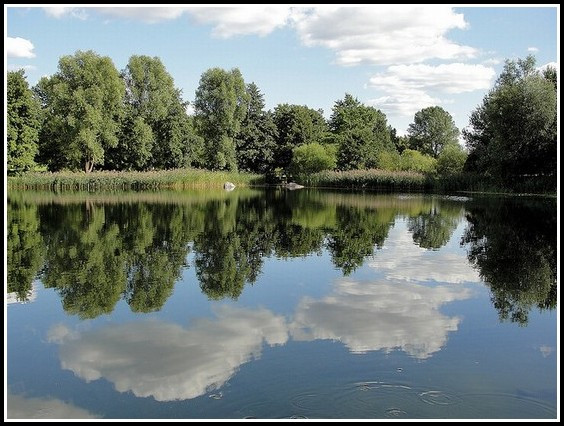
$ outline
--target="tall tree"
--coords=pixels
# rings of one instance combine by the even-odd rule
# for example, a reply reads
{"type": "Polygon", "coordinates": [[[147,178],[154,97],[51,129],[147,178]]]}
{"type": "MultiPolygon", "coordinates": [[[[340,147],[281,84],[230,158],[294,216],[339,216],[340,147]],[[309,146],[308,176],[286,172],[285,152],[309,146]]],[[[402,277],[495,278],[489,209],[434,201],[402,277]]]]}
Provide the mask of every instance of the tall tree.
{"type": "Polygon", "coordinates": [[[298,146],[305,144],[322,142],[327,134],[327,124],[322,114],[322,110],[315,110],[305,106],[285,104],[279,104],[274,111],[274,119],[278,132],[277,145],[275,157],[275,163],[277,167],[286,168],[290,165],[292,158],[292,150],[298,146]]]}
{"type": "Polygon", "coordinates": [[[552,180],[551,184],[556,188],[557,148],[557,89],[555,73],[549,72],[542,74],[535,68],[535,58],[531,56],[516,61],[508,60],[494,87],[485,97],[481,105],[471,114],[469,129],[463,132],[470,151],[466,168],[495,178],[508,186],[518,181],[520,176],[543,175],[552,180]]]}
{"type": "Polygon", "coordinates": [[[23,70],[8,72],[7,81],[7,173],[12,174],[26,171],[32,169],[35,165],[35,159],[38,149],[37,143],[38,143],[40,124],[40,108],[38,103],[29,87],[23,70]]]}
{"type": "Polygon", "coordinates": [[[240,130],[240,125],[246,114],[248,101],[248,95],[245,89],[245,84],[241,72],[237,68],[227,71],[220,68],[213,68],[203,72],[196,92],[195,105],[195,113],[196,127],[200,135],[204,138],[205,148],[205,163],[207,168],[214,170],[237,170],[237,164],[235,144],[234,138],[240,130]]]}
{"type": "Polygon", "coordinates": [[[381,152],[390,151],[395,151],[395,147],[392,141],[392,133],[388,125],[385,114],[375,108],[364,105],[357,99],[347,93],[344,98],[335,102],[329,124],[330,129],[334,134],[339,145],[338,156],[338,168],[344,170],[368,168],[378,167],[378,156],[381,152]]]}
{"type": "Polygon", "coordinates": [[[92,51],[78,51],[73,55],[60,57],[57,73],[50,77],[43,77],[35,88],[46,111],[46,123],[40,135],[40,152],[51,170],[66,168],[75,170],[81,168],[87,172],[92,171],[95,165],[104,164],[104,156],[107,148],[116,146],[118,142],[117,134],[119,127],[119,119],[122,113],[122,103],[124,92],[124,85],[110,57],[103,57],[92,51]]]}
{"type": "Polygon", "coordinates": [[[121,126],[118,145],[108,152],[107,168],[143,170],[151,167],[159,169],[190,165],[190,159],[191,143],[197,143],[186,112],[186,103],[182,100],[180,91],[174,87],[174,81],[158,57],[134,55],[129,59],[128,64],[121,74],[126,88],[124,114],[121,126]]]}
{"type": "Polygon", "coordinates": [[[408,130],[408,134],[411,148],[419,151],[424,154],[430,155],[437,158],[446,146],[457,144],[459,132],[451,115],[441,107],[437,106],[432,106],[421,110],[416,113],[414,117],[414,122],[409,125],[408,130]]]}
{"type": "Polygon", "coordinates": [[[242,122],[239,134],[236,137],[236,145],[238,166],[240,170],[261,173],[266,173],[272,170],[274,162],[274,154],[276,146],[277,129],[271,113],[264,110],[265,106],[264,97],[255,83],[249,83],[246,89],[249,99],[246,117],[242,122]]]}

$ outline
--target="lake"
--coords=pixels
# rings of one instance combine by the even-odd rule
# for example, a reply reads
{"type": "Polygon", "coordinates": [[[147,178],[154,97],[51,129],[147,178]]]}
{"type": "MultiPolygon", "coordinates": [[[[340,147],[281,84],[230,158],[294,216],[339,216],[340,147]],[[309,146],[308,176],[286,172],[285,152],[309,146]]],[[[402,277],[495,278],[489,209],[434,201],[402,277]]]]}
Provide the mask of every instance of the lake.
{"type": "Polygon", "coordinates": [[[237,189],[231,192],[210,190],[204,191],[124,193],[88,193],[9,192],[7,208],[7,418],[269,418],[379,418],[442,419],[557,418],[557,206],[554,198],[452,196],[237,189]]]}

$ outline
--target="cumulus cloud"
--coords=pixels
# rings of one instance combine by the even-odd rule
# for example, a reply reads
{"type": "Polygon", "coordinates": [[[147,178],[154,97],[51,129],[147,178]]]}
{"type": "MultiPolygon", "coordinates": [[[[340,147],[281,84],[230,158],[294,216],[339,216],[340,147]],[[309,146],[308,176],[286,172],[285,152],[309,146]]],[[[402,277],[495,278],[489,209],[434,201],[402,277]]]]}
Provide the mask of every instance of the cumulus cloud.
{"type": "Polygon", "coordinates": [[[247,7],[240,7],[212,8],[208,7],[190,8],[189,12],[198,23],[215,25],[212,32],[215,37],[226,38],[237,35],[256,34],[264,36],[270,33],[276,29],[286,25],[290,16],[290,8],[281,6],[251,6],[247,7]]]}
{"type": "Polygon", "coordinates": [[[529,52],[535,53],[539,51],[540,50],[536,47],[528,47],[527,50],[529,52]]]}
{"type": "Polygon", "coordinates": [[[347,8],[329,7],[295,10],[292,14],[292,22],[305,46],[323,46],[335,51],[337,63],[341,65],[354,65],[363,63],[376,64],[393,64],[421,62],[432,58],[447,59],[476,57],[477,50],[471,47],[460,45],[446,38],[446,33],[452,29],[465,29],[467,25],[462,14],[454,12],[451,7],[441,6],[415,6],[379,5],[371,7],[359,7],[347,8]]]}
{"type": "MultiPolygon", "coordinates": [[[[400,280],[406,282],[433,282],[453,284],[458,284],[466,282],[481,282],[478,272],[470,266],[464,252],[460,250],[450,250],[446,247],[440,251],[429,251],[414,244],[412,235],[407,229],[406,221],[397,220],[394,227],[391,231],[384,247],[378,251],[378,255],[367,264],[375,268],[389,280],[400,280]],[[436,266],[437,265],[445,265],[444,269],[436,266]]],[[[462,220],[457,227],[466,226],[462,220]]],[[[453,232],[458,234],[460,228],[453,232]]]]}
{"type": "Polygon", "coordinates": [[[421,90],[410,90],[404,89],[400,91],[376,98],[367,100],[365,104],[378,108],[391,115],[411,117],[418,111],[424,108],[441,104],[442,103],[441,99],[432,96],[421,90]]]}
{"type": "Polygon", "coordinates": [[[438,92],[450,94],[457,94],[490,88],[495,72],[493,68],[478,64],[473,65],[460,63],[453,63],[434,66],[424,64],[396,65],[388,67],[386,71],[370,77],[369,86],[385,93],[382,97],[370,100],[369,103],[382,109],[392,114],[410,116],[422,108],[443,103],[440,98],[432,96],[429,92],[438,92]]]}
{"type": "Polygon", "coordinates": [[[81,419],[96,418],[100,417],[93,414],[88,411],[57,399],[47,398],[28,398],[18,395],[14,395],[8,392],[6,401],[7,411],[6,415],[8,419],[81,419]]]}
{"type": "Polygon", "coordinates": [[[34,52],[33,53],[34,46],[32,42],[26,39],[19,37],[7,37],[7,57],[15,57],[32,58],[36,56],[34,52]]]}
{"type": "Polygon", "coordinates": [[[79,377],[87,381],[103,378],[113,383],[119,392],[132,391],[136,396],[143,397],[151,396],[159,401],[183,400],[197,397],[221,386],[247,361],[260,356],[263,342],[273,345],[286,343],[288,336],[285,319],[265,309],[251,310],[224,306],[217,310],[215,319],[200,319],[186,329],[174,324],[159,322],[139,322],[108,327],[78,334],[61,330],[61,326],[50,332],[51,340],[60,344],[59,354],[62,368],[72,371],[79,377]]]}
{"type": "Polygon", "coordinates": [[[558,64],[555,62],[550,62],[548,63],[543,65],[537,68],[537,69],[542,72],[547,69],[546,68],[550,67],[556,69],[554,70],[558,70],[558,64]]]}
{"type": "Polygon", "coordinates": [[[329,339],[342,342],[352,353],[363,353],[376,350],[390,351],[399,349],[418,359],[425,359],[441,349],[446,342],[448,333],[457,330],[460,319],[456,317],[447,317],[439,312],[439,307],[445,303],[469,297],[469,291],[463,288],[443,286],[431,287],[413,283],[399,282],[360,282],[344,280],[337,283],[329,295],[320,300],[305,298],[298,305],[291,328],[293,337],[297,340],[329,339]]]}

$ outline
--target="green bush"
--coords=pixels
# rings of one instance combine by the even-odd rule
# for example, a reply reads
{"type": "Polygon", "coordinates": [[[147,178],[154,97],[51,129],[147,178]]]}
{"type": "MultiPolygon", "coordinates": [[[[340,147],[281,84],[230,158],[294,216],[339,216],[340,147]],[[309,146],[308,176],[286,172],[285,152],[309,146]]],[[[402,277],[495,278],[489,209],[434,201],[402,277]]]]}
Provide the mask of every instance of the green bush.
{"type": "Polygon", "coordinates": [[[410,171],[423,173],[428,174],[432,174],[436,172],[437,160],[432,157],[428,155],[423,154],[418,151],[409,149],[405,149],[401,154],[400,165],[401,170],[406,171],[410,171]]]}
{"type": "Polygon", "coordinates": [[[464,167],[466,161],[467,155],[458,145],[447,145],[442,151],[439,156],[437,160],[437,173],[442,176],[452,175],[461,173],[464,167]]]}
{"type": "Polygon", "coordinates": [[[336,147],[333,145],[327,145],[325,146],[318,143],[311,143],[299,146],[293,149],[293,154],[290,166],[290,173],[294,176],[304,177],[308,178],[312,174],[325,170],[334,169],[336,165],[336,147]]]}

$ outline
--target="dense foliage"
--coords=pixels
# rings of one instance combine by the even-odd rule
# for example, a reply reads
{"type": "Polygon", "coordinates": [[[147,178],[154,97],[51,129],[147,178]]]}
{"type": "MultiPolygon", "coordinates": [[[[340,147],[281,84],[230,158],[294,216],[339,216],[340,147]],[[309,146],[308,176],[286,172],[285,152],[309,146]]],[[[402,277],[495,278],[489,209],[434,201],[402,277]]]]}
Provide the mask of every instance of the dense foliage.
{"type": "Polygon", "coordinates": [[[303,105],[282,103],[267,111],[263,94],[255,83],[246,84],[239,69],[210,68],[203,73],[191,108],[158,57],[133,55],[121,73],[116,70],[110,58],[101,56],[92,51],[78,51],[74,54],[60,58],[58,70],[54,75],[42,78],[32,91],[28,88],[23,70],[8,73],[8,106],[7,171],[11,175],[45,167],[50,171],[104,170],[139,171],[197,168],[220,171],[245,171],[265,175],[269,181],[284,176],[294,176],[311,183],[313,174],[324,170],[339,171],[372,170],[419,172],[430,178],[454,179],[464,187],[465,176],[481,176],[483,185],[519,190],[550,191],[556,188],[557,122],[557,73],[552,67],[538,72],[533,57],[507,62],[494,87],[471,116],[470,125],[463,133],[469,153],[458,142],[459,132],[450,114],[438,105],[417,111],[406,136],[399,136],[382,111],[363,104],[349,93],[334,103],[329,120],[324,119],[323,111],[303,105]]]}

